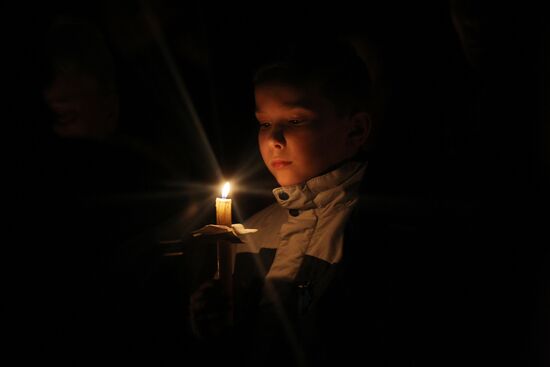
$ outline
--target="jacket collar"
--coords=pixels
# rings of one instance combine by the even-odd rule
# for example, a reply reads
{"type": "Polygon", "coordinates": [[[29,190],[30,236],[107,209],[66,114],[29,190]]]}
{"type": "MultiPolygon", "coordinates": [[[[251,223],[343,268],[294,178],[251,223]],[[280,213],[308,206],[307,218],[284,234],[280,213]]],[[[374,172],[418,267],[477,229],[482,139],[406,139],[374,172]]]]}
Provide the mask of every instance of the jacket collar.
{"type": "Polygon", "coordinates": [[[301,184],[279,187],[273,190],[273,194],[280,205],[286,209],[295,209],[304,210],[332,206],[344,203],[352,198],[355,194],[366,169],[366,162],[351,161],[325,174],[313,178],[301,184]]]}

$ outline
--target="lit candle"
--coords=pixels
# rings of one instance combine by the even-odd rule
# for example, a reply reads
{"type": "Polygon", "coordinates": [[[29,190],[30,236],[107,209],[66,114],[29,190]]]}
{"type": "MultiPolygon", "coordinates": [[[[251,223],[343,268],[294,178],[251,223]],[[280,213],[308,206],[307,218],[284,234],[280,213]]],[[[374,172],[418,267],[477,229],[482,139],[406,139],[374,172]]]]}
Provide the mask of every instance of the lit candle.
{"type": "Polygon", "coordinates": [[[230,189],[230,185],[227,181],[222,188],[222,198],[216,198],[216,223],[219,225],[223,225],[231,227],[231,199],[227,199],[230,189]]]}
{"type": "MultiPolygon", "coordinates": [[[[225,319],[228,324],[232,324],[233,320],[232,305],[232,292],[233,284],[232,280],[233,272],[233,244],[230,242],[222,240],[217,240],[217,265],[215,279],[219,280],[223,291],[230,303],[230,306],[225,317],[225,319]]],[[[230,185],[227,181],[222,188],[222,198],[216,198],[216,224],[231,227],[231,199],[227,199],[230,189],[230,185]]]]}

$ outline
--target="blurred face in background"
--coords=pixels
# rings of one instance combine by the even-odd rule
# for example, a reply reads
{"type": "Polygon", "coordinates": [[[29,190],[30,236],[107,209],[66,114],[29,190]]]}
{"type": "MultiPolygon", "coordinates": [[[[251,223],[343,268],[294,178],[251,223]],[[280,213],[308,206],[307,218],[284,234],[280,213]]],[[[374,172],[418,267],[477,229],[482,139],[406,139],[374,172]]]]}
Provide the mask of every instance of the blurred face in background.
{"type": "Polygon", "coordinates": [[[485,51],[485,43],[482,36],[482,4],[476,0],[450,0],[450,11],[452,23],[460,41],[464,53],[470,65],[475,69],[479,69],[483,60],[483,54],[485,51]]]}
{"type": "Polygon", "coordinates": [[[116,93],[110,92],[101,87],[97,79],[90,75],[73,71],[58,73],[49,87],[45,90],[44,95],[47,104],[54,115],[54,123],[53,130],[59,136],[65,138],[78,138],[105,139],[112,135],[116,129],[118,120],[118,98],[116,93]]]}

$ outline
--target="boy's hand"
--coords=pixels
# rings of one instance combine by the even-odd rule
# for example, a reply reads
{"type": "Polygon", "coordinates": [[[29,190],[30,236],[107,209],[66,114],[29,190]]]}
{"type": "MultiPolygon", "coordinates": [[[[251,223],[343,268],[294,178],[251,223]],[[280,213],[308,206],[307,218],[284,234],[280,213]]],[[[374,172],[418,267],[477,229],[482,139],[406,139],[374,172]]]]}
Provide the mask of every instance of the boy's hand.
{"type": "Polygon", "coordinates": [[[231,299],[223,291],[221,284],[218,280],[211,280],[201,285],[190,297],[190,318],[192,330],[195,336],[201,339],[206,339],[220,337],[229,331],[232,319],[230,316],[232,312],[232,308],[231,299]]]}

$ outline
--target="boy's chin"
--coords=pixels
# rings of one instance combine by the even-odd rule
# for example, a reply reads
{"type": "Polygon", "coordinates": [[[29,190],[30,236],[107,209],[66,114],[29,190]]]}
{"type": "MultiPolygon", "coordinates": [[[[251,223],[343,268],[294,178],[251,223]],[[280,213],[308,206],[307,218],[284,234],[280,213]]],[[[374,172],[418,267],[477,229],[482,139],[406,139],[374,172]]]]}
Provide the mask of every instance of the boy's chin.
{"type": "Polygon", "coordinates": [[[280,186],[291,186],[295,185],[300,184],[306,181],[302,179],[294,177],[290,177],[285,175],[274,175],[276,180],[280,186]]]}
{"type": "Polygon", "coordinates": [[[280,187],[281,186],[292,186],[298,184],[299,182],[276,179],[280,187]]]}
{"type": "Polygon", "coordinates": [[[316,175],[315,170],[309,170],[307,173],[303,170],[299,170],[295,169],[294,171],[286,168],[282,170],[275,170],[271,172],[280,186],[291,186],[303,184],[312,178],[317,176],[323,173],[323,171],[316,175]]]}

